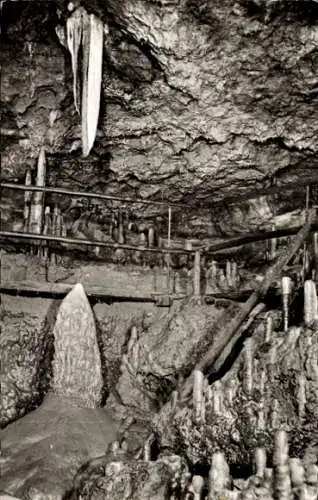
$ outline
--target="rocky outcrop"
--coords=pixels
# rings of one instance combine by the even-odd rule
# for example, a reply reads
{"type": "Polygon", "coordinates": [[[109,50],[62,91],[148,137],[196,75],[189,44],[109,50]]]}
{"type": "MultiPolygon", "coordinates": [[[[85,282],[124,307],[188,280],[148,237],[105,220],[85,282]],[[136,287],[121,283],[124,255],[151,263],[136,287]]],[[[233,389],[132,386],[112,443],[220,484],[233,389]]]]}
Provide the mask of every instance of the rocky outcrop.
{"type": "Polygon", "coordinates": [[[46,300],[39,300],[36,307],[32,306],[32,300],[2,297],[1,324],[1,337],[0,341],[1,351],[1,379],[0,422],[2,427],[22,416],[27,412],[37,407],[48,390],[51,376],[52,344],[52,330],[56,315],[56,308],[52,301],[46,300]]]}
{"type": "Polygon", "coordinates": [[[209,344],[226,315],[231,314],[229,309],[207,306],[185,302],[185,303],[172,306],[169,313],[145,316],[140,325],[133,326],[129,333],[122,356],[119,376],[115,388],[116,393],[112,390],[105,407],[120,421],[126,421],[135,420],[144,422],[145,427],[149,426],[151,419],[158,410],[161,404],[165,402],[172,391],[177,389],[184,376],[189,373],[209,344]]]}
{"type": "Polygon", "coordinates": [[[115,461],[107,460],[104,467],[99,466],[95,471],[91,469],[89,474],[85,479],[85,475],[78,475],[74,482],[81,480],[77,488],[74,489],[72,499],[76,499],[80,497],[84,500],[92,499],[99,500],[118,500],[125,498],[132,500],[169,500],[172,498],[184,498],[187,490],[190,474],[185,460],[176,455],[168,455],[160,458],[156,461],[142,460],[123,460],[119,458],[115,461]],[[101,467],[104,472],[100,473],[101,467]]]}

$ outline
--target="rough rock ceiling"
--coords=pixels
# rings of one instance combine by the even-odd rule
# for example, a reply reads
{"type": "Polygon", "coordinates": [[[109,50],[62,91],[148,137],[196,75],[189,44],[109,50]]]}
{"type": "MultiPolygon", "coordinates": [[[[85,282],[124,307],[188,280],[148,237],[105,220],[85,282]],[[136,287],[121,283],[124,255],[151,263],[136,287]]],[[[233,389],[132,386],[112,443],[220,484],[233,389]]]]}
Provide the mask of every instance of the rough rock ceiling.
{"type": "MultiPolygon", "coordinates": [[[[108,26],[109,34],[105,38],[102,107],[98,134],[90,165],[79,162],[79,172],[73,169],[61,171],[63,185],[98,189],[103,192],[177,201],[207,200],[214,203],[236,193],[247,193],[275,182],[281,183],[305,177],[312,178],[317,170],[318,128],[318,7],[317,1],[249,1],[241,0],[203,1],[87,0],[84,6],[99,15],[108,26]]],[[[64,23],[68,4],[63,0],[45,4],[33,2],[7,2],[3,4],[6,27],[2,57],[3,69],[1,98],[3,106],[3,127],[16,126],[27,138],[2,144],[2,178],[23,178],[27,164],[33,166],[41,144],[52,154],[72,154],[75,160],[80,156],[80,135],[79,120],[73,107],[70,58],[55,34],[55,26],[64,23]]]]}

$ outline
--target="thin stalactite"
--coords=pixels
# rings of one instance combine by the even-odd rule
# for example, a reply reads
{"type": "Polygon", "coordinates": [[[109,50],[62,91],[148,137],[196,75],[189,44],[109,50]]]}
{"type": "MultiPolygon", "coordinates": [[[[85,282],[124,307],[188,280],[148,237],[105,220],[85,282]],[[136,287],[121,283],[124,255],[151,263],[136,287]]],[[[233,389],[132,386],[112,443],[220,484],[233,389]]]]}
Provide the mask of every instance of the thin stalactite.
{"type": "Polygon", "coordinates": [[[80,112],[79,91],[78,68],[78,63],[79,51],[82,39],[83,23],[83,17],[86,12],[83,8],[77,8],[74,12],[67,20],[67,45],[71,55],[72,61],[73,83],[73,88],[74,104],[76,109],[79,114],[80,112]]]}

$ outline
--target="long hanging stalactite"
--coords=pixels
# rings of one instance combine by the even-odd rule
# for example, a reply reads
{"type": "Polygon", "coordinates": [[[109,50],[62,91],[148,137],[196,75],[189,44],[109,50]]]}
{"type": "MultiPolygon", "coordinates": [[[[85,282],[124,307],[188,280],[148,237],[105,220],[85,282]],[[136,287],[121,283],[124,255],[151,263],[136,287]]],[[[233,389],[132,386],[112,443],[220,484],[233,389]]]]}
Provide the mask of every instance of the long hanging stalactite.
{"type": "Polygon", "coordinates": [[[77,111],[81,112],[82,134],[82,150],[84,158],[88,156],[93,146],[96,135],[100,108],[100,99],[102,76],[103,48],[103,22],[93,14],[88,14],[83,7],[78,7],[67,20],[66,32],[67,38],[67,46],[72,58],[73,86],[74,103],[77,111]],[[82,83],[81,88],[82,92],[81,107],[80,111],[80,103],[79,54],[82,45],[82,83]]]}
{"type": "Polygon", "coordinates": [[[78,94],[79,94],[78,66],[78,58],[82,37],[82,28],[83,24],[82,22],[85,11],[83,8],[77,8],[73,14],[67,20],[67,45],[71,55],[72,61],[73,83],[73,88],[74,104],[78,113],[80,113],[80,107],[78,94]]]}
{"type": "Polygon", "coordinates": [[[96,135],[99,115],[100,103],[100,97],[102,77],[103,34],[103,23],[95,15],[90,14],[83,23],[83,77],[82,100],[82,148],[84,157],[88,155],[94,143],[96,135]]]}

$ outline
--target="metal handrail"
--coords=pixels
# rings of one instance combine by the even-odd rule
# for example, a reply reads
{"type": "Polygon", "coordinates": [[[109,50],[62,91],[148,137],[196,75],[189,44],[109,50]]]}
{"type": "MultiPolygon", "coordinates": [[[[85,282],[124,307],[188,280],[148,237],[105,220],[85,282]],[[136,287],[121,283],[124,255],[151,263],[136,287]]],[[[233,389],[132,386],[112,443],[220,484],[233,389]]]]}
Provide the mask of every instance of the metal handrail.
{"type": "Polygon", "coordinates": [[[0,237],[5,238],[14,238],[31,240],[49,241],[53,241],[59,243],[63,243],[80,245],[105,247],[117,249],[122,249],[134,251],[167,254],[195,254],[196,249],[189,250],[184,248],[171,248],[147,247],[124,244],[108,242],[97,240],[82,239],[53,236],[30,233],[25,233],[13,231],[0,231],[0,237]]]}
{"type": "Polygon", "coordinates": [[[182,209],[192,207],[193,209],[195,205],[185,204],[170,203],[169,201],[164,202],[130,198],[128,197],[123,197],[100,194],[101,193],[90,193],[82,191],[75,191],[62,188],[52,187],[25,185],[16,184],[12,183],[0,182],[0,188],[4,188],[16,190],[27,191],[31,191],[47,193],[52,193],[71,196],[78,197],[91,198],[104,200],[111,201],[116,201],[124,203],[129,203],[160,206],[167,208],[169,206],[173,208],[180,208],[182,209]]]}

